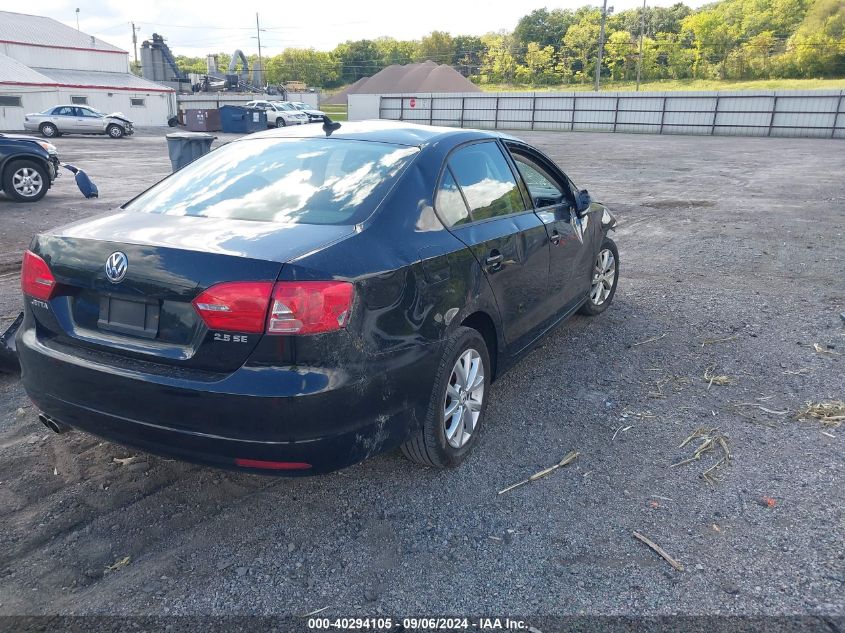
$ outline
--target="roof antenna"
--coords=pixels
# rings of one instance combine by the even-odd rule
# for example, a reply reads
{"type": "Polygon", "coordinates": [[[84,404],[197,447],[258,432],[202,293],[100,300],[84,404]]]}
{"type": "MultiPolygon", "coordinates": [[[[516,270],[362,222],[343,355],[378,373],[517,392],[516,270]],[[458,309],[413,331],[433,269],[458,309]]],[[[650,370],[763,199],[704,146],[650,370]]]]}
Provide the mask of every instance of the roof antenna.
{"type": "Polygon", "coordinates": [[[339,122],[333,122],[328,115],[323,115],[323,123],[322,128],[328,138],[331,134],[342,126],[339,122]]]}

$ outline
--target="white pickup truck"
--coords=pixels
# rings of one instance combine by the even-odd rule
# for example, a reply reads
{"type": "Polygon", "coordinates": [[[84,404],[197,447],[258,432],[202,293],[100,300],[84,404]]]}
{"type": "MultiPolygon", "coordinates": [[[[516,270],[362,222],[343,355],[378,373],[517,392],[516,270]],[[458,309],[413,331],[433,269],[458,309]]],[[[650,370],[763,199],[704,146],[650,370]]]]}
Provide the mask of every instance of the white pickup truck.
{"type": "Polygon", "coordinates": [[[289,125],[301,125],[309,122],[308,115],[298,110],[289,104],[278,102],[274,102],[263,100],[255,100],[247,103],[244,107],[264,110],[267,115],[267,122],[269,127],[283,127],[289,125]]]}

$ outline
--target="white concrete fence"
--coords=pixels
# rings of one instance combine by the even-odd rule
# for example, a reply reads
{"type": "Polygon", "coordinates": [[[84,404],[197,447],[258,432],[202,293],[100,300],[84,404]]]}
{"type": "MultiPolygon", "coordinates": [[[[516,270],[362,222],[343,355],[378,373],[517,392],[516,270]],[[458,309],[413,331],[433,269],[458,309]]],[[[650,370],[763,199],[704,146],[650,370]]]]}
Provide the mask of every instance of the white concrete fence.
{"type": "Polygon", "coordinates": [[[440,93],[365,95],[348,95],[348,120],[389,119],[444,126],[510,130],[554,130],[673,134],[845,138],[845,90],[815,90],[809,91],[702,92],[634,92],[440,93]]]}

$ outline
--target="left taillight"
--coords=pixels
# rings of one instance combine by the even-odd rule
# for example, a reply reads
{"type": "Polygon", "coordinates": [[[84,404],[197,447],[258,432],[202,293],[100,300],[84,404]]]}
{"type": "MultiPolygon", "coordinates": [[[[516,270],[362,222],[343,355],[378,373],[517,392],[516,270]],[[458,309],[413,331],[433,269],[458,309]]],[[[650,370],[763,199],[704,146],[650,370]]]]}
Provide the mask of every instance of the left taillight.
{"type": "Polygon", "coordinates": [[[34,298],[46,301],[52,297],[56,287],[56,281],[48,265],[42,258],[28,250],[23,255],[21,275],[21,285],[23,293],[34,298]]]}
{"type": "Polygon", "coordinates": [[[264,331],[268,305],[273,287],[273,282],[229,282],[218,284],[209,288],[196,297],[192,302],[196,310],[209,329],[249,333],[260,333],[264,331]]]}

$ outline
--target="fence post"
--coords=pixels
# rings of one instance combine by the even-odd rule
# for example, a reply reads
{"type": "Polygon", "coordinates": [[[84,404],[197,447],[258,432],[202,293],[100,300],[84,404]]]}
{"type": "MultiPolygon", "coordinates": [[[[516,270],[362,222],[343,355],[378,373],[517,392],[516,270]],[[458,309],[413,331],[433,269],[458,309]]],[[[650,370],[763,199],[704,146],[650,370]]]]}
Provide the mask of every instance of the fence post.
{"type": "Polygon", "coordinates": [[[464,127],[465,105],[465,97],[461,97],[461,105],[460,124],[460,128],[464,127]]]}
{"type": "Polygon", "coordinates": [[[663,133],[666,108],[667,97],[664,95],[662,99],[661,112],[660,126],[659,130],[659,134],[663,133]]]}
{"type": "Polygon", "coordinates": [[[614,134],[616,132],[618,116],[619,108],[619,97],[617,94],[615,102],[614,116],[613,129],[614,134]]]}
{"type": "Polygon", "coordinates": [[[574,130],[575,117],[577,106],[577,96],[573,93],[572,109],[571,116],[570,127],[570,131],[574,130]]]}
{"type": "Polygon", "coordinates": [[[402,121],[404,120],[404,103],[405,97],[400,95],[400,115],[399,120],[402,121]]]}
{"type": "Polygon", "coordinates": [[[719,109],[720,97],[718,94],[716,97],[712,123],[711,130],[711,136],[715,135],[715,131],[717,124],[717,120],[719,109]]]}
{"type": "Polygon", "coordinates": [[[834,116],[831,133],[831,138],[835,138],[835,134],[837,130],[837,127],[839,116],[842,112],[843,97],[845,97],[845,91],[841,91],[837,104],[836,112],[834,116]]]}
{"type": "Polygon", "coordinates": [[[429,125],[433,125],[433,117],[434,103],[434,99],[433,95],[429,97],[429,125]]]}
{"type": "Polygon", "coordinates": [[[495,106],[495,107],[494,130],[498,129],[499,109],[499,105],[500,97],[498,96],[496,97],[495,106]]]}
{"type": "Polygon", "coordinates": [[[530,126],[530,130],[534,130],[535,121],[536,101],[536,92],[532,96],[531,117],[530,126]]]}
{"type": "Polygon", "coordinates": [[[773,97],[772,110],[769,122],[767,136],[771,136],[775,117],[777,109],[778,98],[777,94],[773,97]]]}

